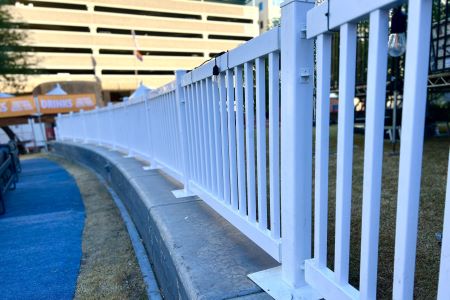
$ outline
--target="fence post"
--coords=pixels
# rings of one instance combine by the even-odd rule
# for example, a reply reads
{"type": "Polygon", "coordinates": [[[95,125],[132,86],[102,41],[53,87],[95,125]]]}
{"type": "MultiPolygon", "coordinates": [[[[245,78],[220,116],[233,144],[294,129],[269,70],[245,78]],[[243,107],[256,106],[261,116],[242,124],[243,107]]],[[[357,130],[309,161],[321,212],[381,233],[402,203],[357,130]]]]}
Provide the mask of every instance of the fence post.
{"type": "Polygon", "coordinates": [[[99,108],[98,105],[95,109],[95,121],[96,131],[94,144],[101,146],[102,144],[100,136],[101,136],[101,129],[99,117],[100,115],[99,108]]]}
{"type": "Polygon", "coordinates": [[[132,147],[132,141],[131,137],[132,137],[131,133],[133,129],[131,121],[132,117],[130,111],[130,101],[133,101],[128,98],[128,99],[124,104],[123,109],[124,107],[124,114],[126,117],[126,121],[127,125],[126,127],[129,134],[127,134],[126,139],[126,143],[125,147],[127,151],[127,154],[123,157],[126,158],[132,158],[136,155],[135,154],[132,147]]]}
{"type": "Polygon", "coordinates": [[[55,140],[58,141],[62,141],[60,127],[63,121],[62,120],[62,114],[60,113],[58,113],[56,119],[56,126],[54,127],[55,135],[55,140]]]}
{"type": "Polygon", "coordinates": [[[70,130],[68,131],[70,132],[69,139],[70,139],[74,142],[76,142],[76,138],[73,132],[74,132],[73,126],[70,126],[71,125],[73,124],[73,118],[74,116],[73,111],[70,111],[69,114],[69,121],[70,119],[69,124],[70,130]]]}
{"type": "Polygon", "coordinates": [[[306,285],[304,270],[304,264],[306,260],[311,258],[311,243],[312,201],[311,197],[312,183],[312,134],[314,54],[313,40],[306,39],[306,12],[314,6],[314,1],[304,0],[289,0],[282,3],[281,10],[282,14],[281,23],[281,126],[281,169],[282,243],[282,276],[284,281],[294,288],[299,288],[306,285]]]}
{"type": "MultiPolygon", "coordinates": [[[[87,128],[85,120],[84,111],[85,110],[81,109],[78,114],[78,118],[81,120],[82,126],[82,130],[80,130],[81,134],[80,133],[81,138],[80,139],[82,143],[86,143],[88,142],[87,135],[87,128]]],[[[71,115],[73,118],[73,114],[71,111],[71,115]]]]}
{"type": "Polygon", "coordinates": [[[113,117],[114,111],[113,113],[114,108],[112,103],[110,101],[107,106],[108,110],[108,121],[111,135],[110,138],[110,143],[111,151],[115,151],[117,149],[116,145],[116,133],[114,123],[114,115],[113,117]]]}
{"type": "Polygon", "coordinates": [[[188,150],[188,142],[186,128],[186,104],[185,100],[184,91],[181,85],[182,79],[186,71],[182,70],[175,71],[176,79],[176,88],[175,92],[176,96],[177,112],[179,132],[182,160],[182,164],[183,180],[184,188],[181,190],[176,190],[172,192],[176,198],[186,197],[194,195],[190,191],[189,187],[190,173],[188,159],[189,159],[188,150]]]}
{"type": "Polygon", "coordinates": [[[150,164],[150,166],[148,166],[144,167],[144,170],[157,169],[154,157],[154,144],[152,130],[151,122],[152,122],[151,116],[149,116],[150,112],[149,113],[150,106],[149,102],[150,98],[150,93],[146,93],[144,101],[145,105],[145,118],[147,134],[148,148],[149,154],[148,152],[148,157],[150,164]]]}

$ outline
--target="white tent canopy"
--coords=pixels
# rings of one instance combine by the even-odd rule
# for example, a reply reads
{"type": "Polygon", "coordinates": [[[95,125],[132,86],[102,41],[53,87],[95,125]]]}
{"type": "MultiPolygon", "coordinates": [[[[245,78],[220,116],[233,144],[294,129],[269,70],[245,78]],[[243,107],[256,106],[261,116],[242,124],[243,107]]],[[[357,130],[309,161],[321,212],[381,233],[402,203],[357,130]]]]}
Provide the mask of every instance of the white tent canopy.
{"type": "Polygon", "coordinates": [[[135,100],[145,98],[152,89],[151,89],[146,86],[141,82],[138,88],[130,95],[129,100],[135,100]]]}
{"type": "Polygon", "coordinates": [[[47,93],[45,94],[48,95],[67,95],[67,92],[63,90],[59,83],[57,84],[56,84],[54,88],[47,93]]]}

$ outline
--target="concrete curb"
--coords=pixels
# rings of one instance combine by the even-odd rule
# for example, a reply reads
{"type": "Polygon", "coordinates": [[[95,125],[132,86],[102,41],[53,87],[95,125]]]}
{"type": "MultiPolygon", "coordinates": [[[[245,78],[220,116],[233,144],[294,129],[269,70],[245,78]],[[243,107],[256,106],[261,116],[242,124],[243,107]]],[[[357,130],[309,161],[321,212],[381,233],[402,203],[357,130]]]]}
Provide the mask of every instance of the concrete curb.
{"type": "Polygon", "coordinates": [[[170,180],[156,170],[144,171],[139,161],[125,157],[120,153],[111,151],[102,147],[64,142],[52,144],[56,153],[91,168],[108,183],[124,204],[140,235],[153,266],[163,297],[169,299],[272,299],[248,278],[247,274],[278,266],[278,263],[197,197],[175,198],[170,191],[181,188],[177,183],[170,180]]]}

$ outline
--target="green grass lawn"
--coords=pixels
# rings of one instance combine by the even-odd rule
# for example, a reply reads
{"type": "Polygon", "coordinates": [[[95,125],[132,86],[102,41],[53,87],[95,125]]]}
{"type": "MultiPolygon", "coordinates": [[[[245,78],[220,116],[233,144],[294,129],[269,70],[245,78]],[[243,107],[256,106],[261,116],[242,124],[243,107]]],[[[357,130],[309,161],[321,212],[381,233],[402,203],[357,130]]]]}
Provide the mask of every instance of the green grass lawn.
{"type": "MultiPolygon", "coordinates": [[[[435,233],[442,232],[448,159],[450,140],[449,136],[439,138],[432,138],[425,140],[422,169],[420,209],[415,282],[415,299],[429,299],[436,298],[439,269],[441,243],[436,240],[435,233]]],[[[386,140],[384,148],[381,210],[378,275],[378,299],[392,299],[393,268],[395,237],[395,230],[397,203],[397,192],[399,157],[390,155],[392,150],[392,145],[386,140]]],[[[350,283],[358,288],[359,282],[359,276],[361,225],[363,182],[364,148],[364,135],[355,134],[354,141],[351,238],[350,283]]],[[[330,132],[329,199],[329,226],[328,235],[329,247],[328,266],[333,269],[335,206],[336,166],[337,126],[332,126],[330,132]]]]}

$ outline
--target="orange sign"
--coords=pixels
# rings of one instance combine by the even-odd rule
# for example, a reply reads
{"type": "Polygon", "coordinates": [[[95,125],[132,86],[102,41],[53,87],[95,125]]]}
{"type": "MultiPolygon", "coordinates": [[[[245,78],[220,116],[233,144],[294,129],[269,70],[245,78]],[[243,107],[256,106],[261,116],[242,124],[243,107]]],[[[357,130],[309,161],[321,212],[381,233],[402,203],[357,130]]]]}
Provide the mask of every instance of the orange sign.
{"type": "MultiPolygon", "coordinates": [[[[88,110],[93,110],[96,106],[96,101],[95,94],[73,94],[71,95],[44,95],[38,96],[39,107],[41,114],[50,114],[65,113],[73,111],[88,110]]],[[[23,116],[36,115],[38,112],[34,98],[31,96],[26,96],[22,97],[0,98],[0,118],[23,116]]]]}
{"type": "Polygon", "coordinates": [[[65,113],[73,111],[86,110],[90,110],[96,108],[96,99],[94,94],[73,94],[71,95],[44,95],[38,96],[40,111],[43,114],[50,114],[65,113]]]}
{"type": "Polygon", "coordinates": [[[9,117],[23,116],[35,114],[37,112],[34,100],[31,96],[27,96],[23,97],[5,98],[0,98],[0,118],[9,117]]]}

